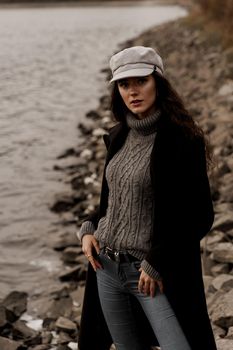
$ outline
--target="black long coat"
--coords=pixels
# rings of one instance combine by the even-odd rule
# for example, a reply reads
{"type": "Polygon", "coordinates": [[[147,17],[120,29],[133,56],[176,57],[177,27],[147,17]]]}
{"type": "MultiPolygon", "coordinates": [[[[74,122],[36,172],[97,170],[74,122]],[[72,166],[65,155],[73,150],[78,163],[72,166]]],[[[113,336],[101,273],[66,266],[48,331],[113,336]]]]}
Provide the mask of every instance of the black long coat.
{"type": "MultiPolygon", "coordinates": [[[[150,171],[155,203],[155,217],[152,247],[147,255],[146,259],[163,277],[164,291],[173,308],[187,338],[192,350],[217,350],[207,311],[202,275],[200,251],[200,241],[209,231],[213,223],[214,215],[206,167],[205,150],[203,139],[199,137],[190,138],[183,127],[167,121],[165,117],[161,116],[158,125],[157,133],[150,158],[150,171]]],[[[109,350],[112,340],[103,316],[99,300],[95,273],[89,263],[79,337],[79,350],[109,350]]],[[[99,219],[105,215],[108,201],[108,187],[105,176],[106,166],[112,157],[123,145],[129,130],[125,123],[119,123],[109,130],[109,135],[104,136],[105,143],[108,149],[103,177],[100,205],[97,211],[87,218],[97,227],[99,219]]],[[[154,345],[156,341],[150,326],[136,301],[132,299],[132,304],[141,333],[145,338],[145,349],[149,348],[148,343],[154,345]]]]}

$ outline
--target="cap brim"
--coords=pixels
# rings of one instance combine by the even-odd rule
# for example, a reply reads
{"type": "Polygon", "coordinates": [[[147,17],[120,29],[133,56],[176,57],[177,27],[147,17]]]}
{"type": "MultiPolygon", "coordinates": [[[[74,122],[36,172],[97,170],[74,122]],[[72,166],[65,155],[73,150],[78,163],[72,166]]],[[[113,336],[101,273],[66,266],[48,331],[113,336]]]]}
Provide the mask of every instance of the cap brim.
{"type": "Polygon", "coordinates": [[[138,77],[147,76],[153,73],[154,69],[154,67],[152,68],[141,68],[133,69],[121,72],[117,74],[111,79],[109,83],[116,82],[114,81],[120,80],[126,78],[134,77],[138,77]]]}

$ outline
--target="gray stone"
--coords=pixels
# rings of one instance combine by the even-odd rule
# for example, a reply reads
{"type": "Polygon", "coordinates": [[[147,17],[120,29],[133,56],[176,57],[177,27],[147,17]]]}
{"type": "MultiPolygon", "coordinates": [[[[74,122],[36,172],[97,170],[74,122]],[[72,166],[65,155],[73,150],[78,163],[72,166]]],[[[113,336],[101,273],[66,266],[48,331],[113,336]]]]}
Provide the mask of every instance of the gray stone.
{"type": "Polygon", "coordinates": [[[78,344],[74,342],[70,342],[69,344],[68,342],[68,347],[72,350],[78,350],[78,344]]]}
{"type": "Polygon", "coordinates": [[[219,95],[221,96],[225,96],[229,95],[229,96],[233,94],[233,81],[230,81],[228,82],[221,87],[218,92],[219,95]]]}
{"type": "Polygon", "coordinates": [[[3,337],[0,336],[0,349],[3,350],[15,350],[20,349],[21,345],[22,347],[22,342],[19,342],[11,340],[7,338],[3,337]]]}
{"type": "Polygon", "coordinates": [[[74,205],[74,200],[71,193],[67,193],[56,194],[54,204],[50,207],[51,211],[53,211],[59,213],[70,210],[74,205]]]}
{"type": "Polygon", "coordinates": [[[211,268],[211,272],[214,277],[218,276],[220,274],[227,274],[229,271],[229,264],[225,263],[219,263],[215,265],[211,268]]]}
{"type": "Polygon", "coordinates": [[[64,298],[69,298],[69,292],[70,292],[68,283],[66,284],[65,284],[56,288],[51,291],[51,296],[52,296],[54,300],[58,300],[64,298]]]}
{"type": "Polygon", "coordinates": [[[23,321],[19,320],[13,324],[13,325],[12,331],[13,339],[17,340],[26,339],[30,339],[32,340],[38,336],[38,332],[28,327],[23,321]]]}
{"type": "Polygon", "coordinates": [[[24,292],[12,291],[14,292],[9,293],[6,297],[2,302],[2,304],[6,309],[6,313],[8,321],[13,322],[15,321],[26,311],[27,307],[27,300],[28,294],[24,292]]]}
{"type": "Polygon", "coordinates": [[[92,133],[93,136],[101,137],[105,134],[107,134],[107,131],[105,129],[101,128],[96,128],[98,129],[94,129],[92,133]]]}
{"type": "Polygon", "coordinates": [[[231,229],[233,229],[233,219],[232,212],[231,212],[224,214],[222,213],[215,221],[213,225],[213,229],[216,229],[225,232],[231,229]]]}
{"type": "Polygon", "coordinates": [[[204,253],[202,255],[202,267],[204,275],[211,275],[211,270],[216,263],[211,257],[211,255],[208,255],[204,253]]]}
{"type": "Polygon", "coordinates": [[[80,157],[86,160],[91,160],[93,157],[93,151],[90,149],[85,149],[80,153],[80,157]]]}
{"type": "Polygon", "coordinates": [[[59,317],[55,324],[57,328],[58,329],[65,332],[70,333],[76,332],[77,328],[76,324],[67,318],[60,316],[62,317],[59,317]]]}
{"type": "Polygon", "coordinates": [[[212,244],[221,242],[225,240],[225,235],[222,231],[216,230],[212,231],[207,237],[207,245],[212,245],[212,244]]]}
{"type": "Polygon", "coordinates": [[[225,235],[223,232],[216,230],[213,231],[201,241],[202,246],[203,250],[206,249],[207,251],[207,252],[211,253],[215,247],[216,247],[218,243],[223,242],[225,239],[225,235]]]}
{"type": "Polygon", "coordinates": [[[101,119],[101,118],[100,114],[96,111],[94,110],[92,110],[86,113],[86,118],[93,119],[93,120],[97,120],[101,119]]]}
{"type": "Polygon", "coordinates": [[[218,338],[216,342],[218,350],[232,350],[233,348],[233,340],[229,339],[222,339],[218,338]]]}
{"type": "Polygon", "coordinates": [[[42,344],[47,345],[51,343],[53,337],[52,336],[51,332],[47,331],[42,331],[41,335],[42,337],[42,344]]]}
{"type": "Polygon", "coordinates": [[[61,331],[59,333],[58,343],[61,344],[67,344],[73,340],[70,336],[70,335],[65,332],[61,331]]]}
{"type": "Polygon", "coordinates": [[[203,279],[205,290],[206,294],[207,293],[212,282],[213,278],[212,276],[205,275],[204,274],[203,279]]]}
{"type": "Polygon", "coordinates": [[[71,263],[76,263],[78,258],[82,253],[83,256],[82,248],[80,247],[67,247],[63,252],[62,258],[64,262],[71,263]]]}
{"type": "Polygon", "coordinates": [[[228,339],[233,339],[233,326],[231,327],[229,327],[226,337],[228,339]]]}
{"type": "Polygon", "coordinates": [[[49,242],[49,243],[54,249],[59,251],[63,250],[68,247],[75,246],[80,246],[79,240],[78,240],[76,235],[75,232],[66,232],[68,231],[61,233],[60,235],[55,237],[55,239],[51,239],[49,242]]]}
{"type": "Polygon", "coordinates": [[[233,326],[233,288],[232,290],[224,294],[219,298],[216,299],[211,306],[212,313],[211,314],[211,318],[213,322],[214,323],[219,326],[223,328],[228,328],[232,326],[233,326]]]}
{"type": "Polygon", "coordinates": [[[217,326],[218,325],[213,324],[212,327],[215,339],[222,338],[226,335],[226,331],[222,328],[217,326]]]}
{"type": "Polygon", "coordinates": [[[213,249],[212,256],[213,260],[224,263],[229,263],[233,264],[233,244],[229,242],[225,243],[219,243],[218,246],[213,249]]]}
{"type": "Polygon", "coordinates": [[[94,128],[90,125],[87,125],[87,123],[83,124],[85,123],[80,122],[78,125],[79,130],[80,130],[83,135],[90,135],[92,132],[92,128],[94,128]]]}
{"type": "Polygon", "coordinates": [[[57,155],[57,159],[60,159],[72,156],[76,154],[76,150],[73,148],[69,148],[64,151],[58,156],[57,155]]]}
{"type": "Polygon", "coordinates": [[[64,272],[60,274],[59,278],[62,282],[69,281],[76,281],[85,280],[86,276],[86,269],[82,266],[76,266],[72,268],[71,268],[64,272]]]}
{"type": "MultiPolygon", "coordinates": [[[[233,180],[232,179],[232,171],[231,173],[226,175],[222,178],[223,182],[223,184],[220,189],[221,197],[224,202],[226,202],[233,203],[233,183],[229,181],[233,180]]],[[[233,227],[231,224],[231,228],[233,227]]]]}
{"type": "Polygon", "coordinates": [[[230,169],[226,161],[225,160],[221,162],[218,166],[218,167],[216,171],[216,176],[220,178],[224,175],[230,173],[230,169]]]}
{"type": "Polygon", "coordinates": [[[47,329],[52,329],[53,325],[53,323],[52,319],[57,318],[60,316],[69,317],[71,316],[72,311],[72,307],[73,303],[71,298],[69,297],[65,298],[63,298],[56,300],[52,300],[48,306],[48,308],[46,314],[48,318],[51,318],[51,323],[50,321],[49,326],[47,329]]]}
{"type": "Polygon", "coordinates": [[[233,238],[233,228],[225,233],[227,234],[227,235],[233,238]]]}
{"type": "Polygon", "coordinates": [[[214,288],[215,292],[216,291],[220,289],[223,289],[224,291],[228,291],[232,289],[233,289],[233,276],[225,274],[222,274],[213,279],[210,285],[210,287],[214,288]]]}

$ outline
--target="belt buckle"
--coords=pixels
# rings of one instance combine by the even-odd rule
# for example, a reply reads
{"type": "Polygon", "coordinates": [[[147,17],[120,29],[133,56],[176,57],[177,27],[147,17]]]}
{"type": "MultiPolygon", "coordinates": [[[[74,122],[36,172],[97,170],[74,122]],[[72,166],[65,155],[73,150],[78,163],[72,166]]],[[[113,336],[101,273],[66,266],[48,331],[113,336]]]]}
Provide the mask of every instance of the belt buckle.
{"type": "Polygon", "coordinates": [[[109,260],[112,260],[110,256],[109,255],[109,250],[106,246],[105,249],[106,250],[104,250],[106,255],[109,260]]]}
{"type": "Polygon", "coordinates": [[[114,251],[115,261],[120,262],[120,252],[118,251],[114,251]]]}
{"type": "Polygon", "coordinates": [[[109,255],[111,251],[112,255],[113,253],[113,252],[111,248],[107,247],[105,247],[105,252],[109,260],[113,260],[111,256],[109,255]]]}
{"type": "Polygon", "coordinates": [[[113,261],[120,262],[120,252],[112,249],[108,247],[105,247],[105,252],[108,258],[109,259],[113,261]],[[111,256],[110,257],[110,252],[113,255],[111,256]]]}

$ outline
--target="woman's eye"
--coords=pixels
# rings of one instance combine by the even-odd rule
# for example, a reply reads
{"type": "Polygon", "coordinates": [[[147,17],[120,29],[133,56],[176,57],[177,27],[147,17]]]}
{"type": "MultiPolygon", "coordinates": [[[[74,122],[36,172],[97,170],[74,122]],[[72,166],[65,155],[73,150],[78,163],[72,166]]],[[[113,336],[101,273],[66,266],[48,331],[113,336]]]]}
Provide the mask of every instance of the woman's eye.
{"type": "Polygon", "coordinates": [[[118,84],[119,87],[126,88],[128,85],[129,84],[125,81],[119,81],[118,84]]]}
{"type": "Polygon", "coordinates": [[[145,78],[138,78],[137,82],[138,80],[138,84],[142,85],[143,84],[147,82],[147,79],[145,78]]]}

